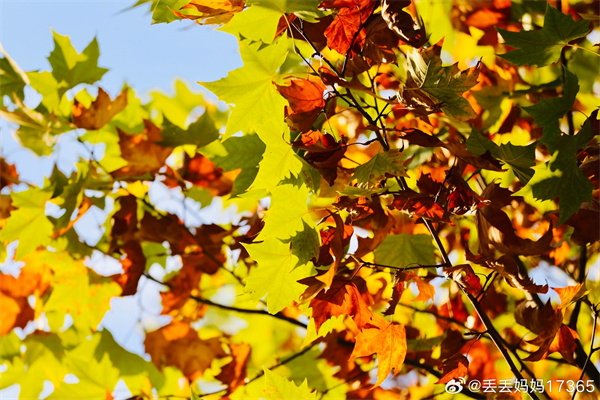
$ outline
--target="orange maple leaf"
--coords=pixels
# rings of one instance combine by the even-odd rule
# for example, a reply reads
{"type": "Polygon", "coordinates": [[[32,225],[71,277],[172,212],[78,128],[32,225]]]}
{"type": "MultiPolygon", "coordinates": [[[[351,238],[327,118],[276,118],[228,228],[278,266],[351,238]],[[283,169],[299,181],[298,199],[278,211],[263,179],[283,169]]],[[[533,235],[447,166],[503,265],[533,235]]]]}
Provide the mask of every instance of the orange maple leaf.
{"type": "Polygon", "coordinates": [[[5,187],[10,186],[15,183],[19,183],[19,177],[15,165],[7,163],[3,157],[0,157],[0,189],[5,187]]]}
{"type": "Polygon", "coordinates": [[[145,132],[132,135],[126,133],[117,128],[119,136],[119,144],[122,158],[128,162],[128,165],[112,172],[111,175],[116,178],[133,177],[148,174],[154,174],[164,165],[167,158],[171,153],[174,148],[168,147],[164,147],[158,144],[162,139],[161,134],[161,130],[150,121],[144,120],[145,132]]]}
{"type": "MultiPolygon", "coordinates": [[[[347,315],[352,316],[354,321],[360,330],[372,319],[372,314],[364,297],[359,290],[356,283],[366,288],[366,284],[362,278],[354,278],[351,282],[343,278],[335,278],[328,291],[322,291],[309,303],[314,313],[312,313],[317,331],[318,332],[322,324],[331,318],[343,315],[347,315]]],[[[371,302],[370,295],[366,292],[367,299],[371,302]]]]}
{"type": "Polygon", "coordinates": [[[28,302],[28,296],[35,294],[42,297],[51,286],[52,272],[48,264],[42,262],[32,253],[24,258],[26,265],[22,268],[17,278],[11,275],[0,273],[0,302],[2,311],[2,315],[0,319],[0,335],[8,334],[15,327],[24,328],[28,322],[35,318],[35,314],[33,309],[28,302]]]}
{"type": "Polygon", "coordinates": [[[333,21],[327,28],[324,33],[327,38],[327,43],[328,47],[344,55],[355,45],[364,41],[366,34],[363,28],[371,13],[378,3],[370,0],[356,0],[352,1],[324,1],[321,6],[329,8],[339,8],[340,10],[333,21]]]}
{"type": "Polygon", "coordinates": [[[121,250],[125,253],[125,257],[120,261],[124,271],[122,274],[115,276],[114,280],[122,287],[122,296],[134,295],[137,291],[138,283],[145,269],[146,263],[146,257],[144,256],[142,248],[139,242],[131,240],[121,246],[121,250]]]}
{"type": "Polygon", "coordinates": [[[288,82],[290,86],[282,86],[275,84],[276,88],[282,96],[288,100],[289,106],[286,106],[285,111],[286,122],[293,128],[305,132],[310,131],[312,124],[326,105],[323,95],[326,89],[325,85],[319,80],[314,79],[310,80],[306,79],[293,78],[288,82]]]}
{"type": "Polygon", "coordinates": [[[576,300],[582,297],[590,291],[585,289],[585,283],[580,283],[574,286],[569,286],[561,288],[553,288],[559,295],[561,302],[559,309],[563,309],[568,306],[571,302],[576,300]]]}
{"type": "Polygon", "coordinates": [[[435,384],[441,384],[446,383],[456,378],[463,378],[467,374],[469,362],[467,358],[463,354],[459,353],[447,359],[443,362],[442,366],[443,374],[441,378],[435,384]]]}
{"type": "Polygon", "coordinates": [[[101,88],[99,88],[98,95],[89,108],[86,108],[75,98],[72,110],[74,124],[79,128],[91,130],[98,130],[108,123],[112,118],[126,107],[127,103],[127,92],[126,88],[113,102],[107,93],[101,88]]]}
{"type": "Polygon", "coordinates": [[[370,323],[362,330],[356,338],[356,344],[353,352],[350,358],[353,359],[360,357],[369,356],[376,353],[378,358],[378,364],[377,381],[373,387],[380,386],[390,373],[394,370],[394,376],[398,375],[404,362],[407,351],[406,331],[404,326],[396,323],[385,321],[382,317],[374,316],[370,323]]]}
{"type": "Polygon", "coordinates": [[[238,387],[245,384],[247,373],[247,365],[250,359],[251,347],[247,344],[244,343],[240,344],[229,344],[232,358],[233,357],[232,361],[222,367],[221,372],[214,377],[227,385],[226,395],[233,393],[238,387]]]}
{"type": "Polygon", "coordinates": [[[157,330],[146,334],[144,342],[145,348],[150,356],[152,361],[159,369],[163,366],[174,366],[180,369],[185,376],[192,381],[200,377],[204,371],[210,367],[213,360],[227,356],[222,347],[221,341],[217,338],[212,338],[204,340],[199,337],[197,332],[186,322],[178,321],[173,321],[172,323],[157,330]]]}

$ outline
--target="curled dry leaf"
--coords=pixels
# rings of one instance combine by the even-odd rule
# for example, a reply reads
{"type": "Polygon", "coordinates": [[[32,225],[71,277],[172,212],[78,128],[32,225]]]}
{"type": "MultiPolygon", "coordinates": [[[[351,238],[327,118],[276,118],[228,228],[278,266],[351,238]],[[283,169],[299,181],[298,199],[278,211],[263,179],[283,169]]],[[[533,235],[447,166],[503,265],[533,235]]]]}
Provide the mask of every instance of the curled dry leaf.
{"type": "Polygon", "coordinates": [[[444,273],[455,282],[457,283],[469,293],[473,295],[477,295],[481,292],[482,288],[480,280],[474,272],[471,266],[467,264],[460,264],[452,267],[444,268],[444,273]]]}
{"type": "Polygon", "coordinates": [[[383,0],[382,5],[381,14],[388,26],[400,39],[413,47],[419,48],[428,41],[426,32],[422,22],[420,24],[416,24],[411,15],[403,10],[403,9],[411,5],[411,0],[383,0]]]}
{"type": "Polygon", "coordinates": [[[510,286],[511,286],[529,293],[547,293],[548,289],[548,285],[539,285],[533,282],[531,278],[527,276],[523,276],[519,271],[519,267],[513,256],[505,255],[502,256],[497,259],[492,259],[479,255],[473,255],[467,247],[465,247],[467,260],[495,271],[500,274],[510,286]]]}
{"type": "Polygon", "coordinates": [[[482,198],[489,202],[484,206],[478,209],[476,213],[476,222],[479,238],[479,253],[488,258],[492,258],[495,250],[508,255],[524,255],[529,256],[542,254],[551,250],[550,244],[553,238],[552,225],[544,235],[537,240],[525,239],[518,236],[517,235],[510,219],[506,213],[501,209],[515,200],[519,200],[519,197],[513,197],[511,192],[507,189],[501,188],[497,183],[491,182],[482,193],[482,198]]]}

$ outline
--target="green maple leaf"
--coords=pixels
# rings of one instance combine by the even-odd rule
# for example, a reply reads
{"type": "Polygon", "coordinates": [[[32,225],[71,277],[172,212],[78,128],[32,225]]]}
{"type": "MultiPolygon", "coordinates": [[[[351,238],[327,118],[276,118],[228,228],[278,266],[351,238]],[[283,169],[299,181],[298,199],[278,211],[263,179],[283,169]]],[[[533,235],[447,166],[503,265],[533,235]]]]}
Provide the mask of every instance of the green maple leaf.
{"type": "Polygon", "coordinates": [[[198,147],[202,147],[214,141],[219,138],[219,132],[210,116],[205,112],[198,120],[190,124],[186,130],[182,129],[178,126],[173,124],[165,117],[163,123],[163,129],[161,133],[162,139],[160,143],[163,146],[170,147],[174,147],[182,145],[195,145],[198,147]]]}
{"type": "Polygon", "coordinates": [[[519,146],[508,143],[506,144],[498,145],[489,139],[481,135],[477,130],[473,129],[469,137],[466,142],[467,150],[476,155],[481,155],[488,151],[493,156],[508,165],[520,181],[526,184],[534,174],[533,166],[535,166],[535,152],[536,144],[532,143],[526,146],[519,146]]]}
{"type": "Polygon", "coordinates": [[[356,180],[360,188],[365,186],[370,187],[378,184],[384,178],[392,176],[407,176],[406,173],[405,163],[402,154],[399,150],[390,150],[390,151],[378,153],[371,160],[364,164],[357,167],[351,180],[356,180]]]}
{"type": "Polygon", "coordinates": [[[305,400],[317,399],[317,391],[310,391],[306,378],[300,386],[296,386],[293,382],[265,368],[264,370],[265,376],[265,382],[263,391],[265,399],[270,400],[300,399],[305,400]]]}
{"type": "Polygon", "coordinates": [[[11,99],[14,93],[19,99],[24,100],[24,93],[23,91],[26,84],[29,84],[29,80],[26,73],[24,73],[12,58],[8,55],[0,44],[0,51],[3,56],[0,60],[0,108],[3,104],[5,94],[11,99]]]}
{"type": "Polygon", "coordinates": [[[387,236],[384,240],[375,250],[375,261],[379,264],[394,266],[403,268],[409,266],[409,264],[415,264],[431,265],[435,263],[435,249],[430,235],[420,234],[398,234],[387,236]]]}
{"type": "Polygon", "coordinates": [[[90,169],[88,163],[77,163],[77,170],[73,172],[69,179],[55,166],[53,173],[50,179],[54,184],[53,202],[65,210],[64,214],[56,220],[55,228],[60,229],[67,226],[71,218],[73,213],[80,205],[83,198],[83,190],[88,187],[88,183],[90,176],[90,169]]]}
{"type": "Polygon", "coordinates": [[[191,90],[182,80],[176,80],[174,84],[175,94],[171,97],[161,92],[157,91],[152,93],[152,101],[151,106],[160,112],[171,122],[181,127],[186,126],[186,121],[192,110],[200,105],[205,103],[204,96],[201,94],[191,90]]]}
{"type": "Polygon", "coordinates": [[[543,29],[532,31],[511,32],[500,28],[496,28],[505,40],[505,44],[516,49],[499,56],[519,66],[528,65],[541,67],[546,66],[558,60],[562,50],[570,41],[586,36],[589,31],[589,22],[585,20],[575,22],[572,17],[564,14],[548,4],[546,10],[543,29]]]}
{"type": "Polygon", "coordinates": [[[535,174],[523,191],[531,190],[534,197],[540,200],[552,200],[559,197],[559,219],[558,224],[562,224],[572,215],[577,212],[583,202],[592,201],[592,193],[594,188],[589,179],[584,176],[578,166],[577,159],[577,151],[586,145],[594,136],[591,119],[597,117],[597,111],[586,121],[579,132],[575,136],[564,135],[554,140],[556,150],[551,160],[545,164],[537,167],[535,174]]]}
{"type": "Polygon", "coordinates": [[[45,211],[46,202],[50,200],[53,192],[47,188],[31,188],[26,191],[11,194],[12,201],[12,205],[19,208],[11,212],[6,224],[2,230],[2,242],[7,243],[15,240],[19,240],[19,244],[16,251],[16,258],[17,260],[36,249],[39,246],[49,245],[54,226],[46,216],[45,211]]]}
{"type": "Polygon", "coordinates": [[[297,265],[301,265],[306,263],[319,254],[320,241],[318,231],[303,219],[302,222],[303,226],[302,229],[288,239],[283,240],[284,243],[291,243],[292,254],[298,258],[298,261],[297,265]]]}
{"type": "Polygon", "coordinates": [[[52,73],[59,85],[59,99],[69,89],[81,83],[92,84],[101,79],[108,69],[98,67],[99,49],[96,37],[92,40],[82,53],[78,53],[72,45],[68,36],[63,36],[53,31],[55,47],[48,58],[48,60],[52,67],[52,73]]]}
{"type": "Polygon", "coordinates": [[[258,263],[258,267],[248,276],[245,290],[251,293],[254,300],[258,300],[265,296],[269,313],[274,314],[298,300],[299,296],[303,293],[306,287],[296,282],[311,275],[313,269],[311,263],[298,266],[298,257],[293,254],[290,246],[277,239],[272,238],[263,242],[245,245],[250,257],[258,263]]]}
{"type": "Polygon", "coordinates": [[[479,65],[468,70],[460,71],[457,63],[451,66],[443,66],[439,53],[441,49],[437,46],[433,46],[423,52],[414,51],[407,56],[407,67],[409,75],[407,86],[402,92],[402,96],[413,96],[418,103],[429,103],[428,106],[435,107],[436,103],[440,105],[442,110],[447,116],[461,120],[467,120],[477,116],[467,100],[462,95],[477,83],[479,72],[479,65]]]}
{"type": "Polygon", "coordinates": [[[251,134],[240,137],[233,137],[221,143],[217,141],[211,143],[199,151],[209,158],[217,167],[222,168],[224,172],[240,169],[241,170],[234,183],[231,196],[235,197],[245,192],[255,179],[258,172],[258,165],[262,158],[265,151],[265,145],[256,134],[251,134]]]}
{"type": "Polygon", "coordinates": [[[273,0],[256,0],[247,2],[250,7],[243,12],[234,14],[234,16],[221,30],[243,38],[249,39],[253,41],[260,41],[264,43],[272,43],[275,38],[276,31],[281,17],[287,14],[294,13],[307,17],[313,21],[310,22],[316,22],[318,17],[323,16],[324,12],[318,12],[317,7],[320,1],[295,0],[297,1],[273,0]]]}
{"type": "Polygon", "coordinates": [[[316,229],[308,211],[307,203],[309,195],[309,188],[304,185],[299,187],[287,184],[272,188],[271,193],[271,203],[269,209],[265,213],[264,221],[265,225],[257,238],[258,241],[273,239],[285,240],[290,238],[297,232],[303,230],[306,223],[312,230],[316,229]]]}
{"type": "Polygon", "coordinates": [[[287,38],[281,37],[271,45],[261,48],[261,43],[250,43],[244,40],[240,44],[240,52],[244,66],[229,73],[227,77],[215,82],[198,82],[216,95],[221,100],[232,106],[231,114],[228,120],[223,140],[240,131],[244,133],[267,131],[273,131],[280,135],[285,131],[284,110],[287,102],[277,91],[273,83],[279,68],[285,60],[287,55],[287,38]]]}
{"type": "Polygon", "coordinates": [[[548,146],[549,150],[553,152],[556,148],[553,142],[553,140],[560,136],[561,132],[559,124],[559,119],[563,117],[573,106],[579,89],[578,80],[576,76],[565,68],[565,81],[563,89],[563,96],[540,100],[537,104],[527,107],[522,107],[525,111],[531,115],[538,126],[543,128],[543,134],[541,140],[548,146]]]}
{"type": "Polygon", "coordinates": [[[278,185],[284,180],[302,176],[306,169],[306,163],[295,152],[293,148],[282,136],[281,131],[267,130],[262,130],[257,132],[262,142],[267,145],[259,165],[259,170],[254,181],[251,186],[251,189],[263,189],[270,190],[278,185]]]}

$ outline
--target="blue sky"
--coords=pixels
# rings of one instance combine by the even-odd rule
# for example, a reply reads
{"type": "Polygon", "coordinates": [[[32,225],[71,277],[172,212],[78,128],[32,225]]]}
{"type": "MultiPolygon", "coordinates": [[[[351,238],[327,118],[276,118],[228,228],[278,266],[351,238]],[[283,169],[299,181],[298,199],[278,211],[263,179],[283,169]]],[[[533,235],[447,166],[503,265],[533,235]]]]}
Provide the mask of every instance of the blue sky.
{"type": "Polygon", "coordinates": [[[111,69],[100,82],[110,93],[116,93],[126,81],[135,89],[144,92],[154,88],[170,89],[173,77],[180,77],[190,82],[217,80],[241,65],[236,38],[231,35],[216,30],[209,26],[200,26],[189,21],[151,25],[151,17],[148,13],[149,6],[145,5],[132,9],[128,9],[135,1],[128,1],[22,1],[0,0],[0,41],[10,56],[26,71],[38,69],[47,70],[49,65],[46,59],[54,47],[52,37],[51,28],[62,35],[68,35],[76,48],[80,51],[96,36],[99,42],[101,53],[99,65],[111,69]]]}

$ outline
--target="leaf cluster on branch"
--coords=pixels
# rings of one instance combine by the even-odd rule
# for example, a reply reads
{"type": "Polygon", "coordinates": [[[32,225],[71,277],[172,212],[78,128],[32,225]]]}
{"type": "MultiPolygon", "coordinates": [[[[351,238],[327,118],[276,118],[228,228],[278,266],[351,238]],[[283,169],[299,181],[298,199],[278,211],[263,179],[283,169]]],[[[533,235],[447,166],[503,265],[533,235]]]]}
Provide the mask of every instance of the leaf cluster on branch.
{"type": "Polygon", "coordinates": [[[597,325],[600,299],[599,249],[600,231],[599,194],[598,48],[587,39],[597,37],[597,10],[586,2],[448,2],[347,0],[300,1],[258,0],[139,0],[135,6],[150,3],[153,24],[186,20],[215,25],[238,39],[243,65],[218,81],[198,83],[228,105],[228,111],[177,81],[174,97],[156,91],[143,99],[127,86],[114,99],[97,84],[108,70],[98,66],[99,48],[95,38],[80,54],[67,37],[53,32],[55,48],[48,58],[52,70],[24,72],[6,52],[0,60],[0,116],[13,125],[15,138],[36,157],[54,156],[65,143],[82,155],[69,171],[56,166],[41,186],[30,183],[7,154],[1,158],[0,255],[7,268],[0,273],[2,389],[18,383],[21,399],[38,398],[48,380],[54,388],[48,398],[132,398],[328,399],[443,398],[445,383],[464,381],[463,397],[487,398],[468,383],[483,380],[529,382],[512,388],[511,398],[564,398],[576,395],[565,388],[546,393],[533,383],[558,379],[588,382],[578,398],[596,398],[599,392],[597,325]],[[139,354],[131,353],[106,327],[106,317],[128,299],[136,299],[140,312],[131,318],[143,337],[139,354]],[[26,90],[39,92],[42,101],[33,106],[26,90]],[[144,305],[148,301],[160,302],[159,314],[144,305]]]}

